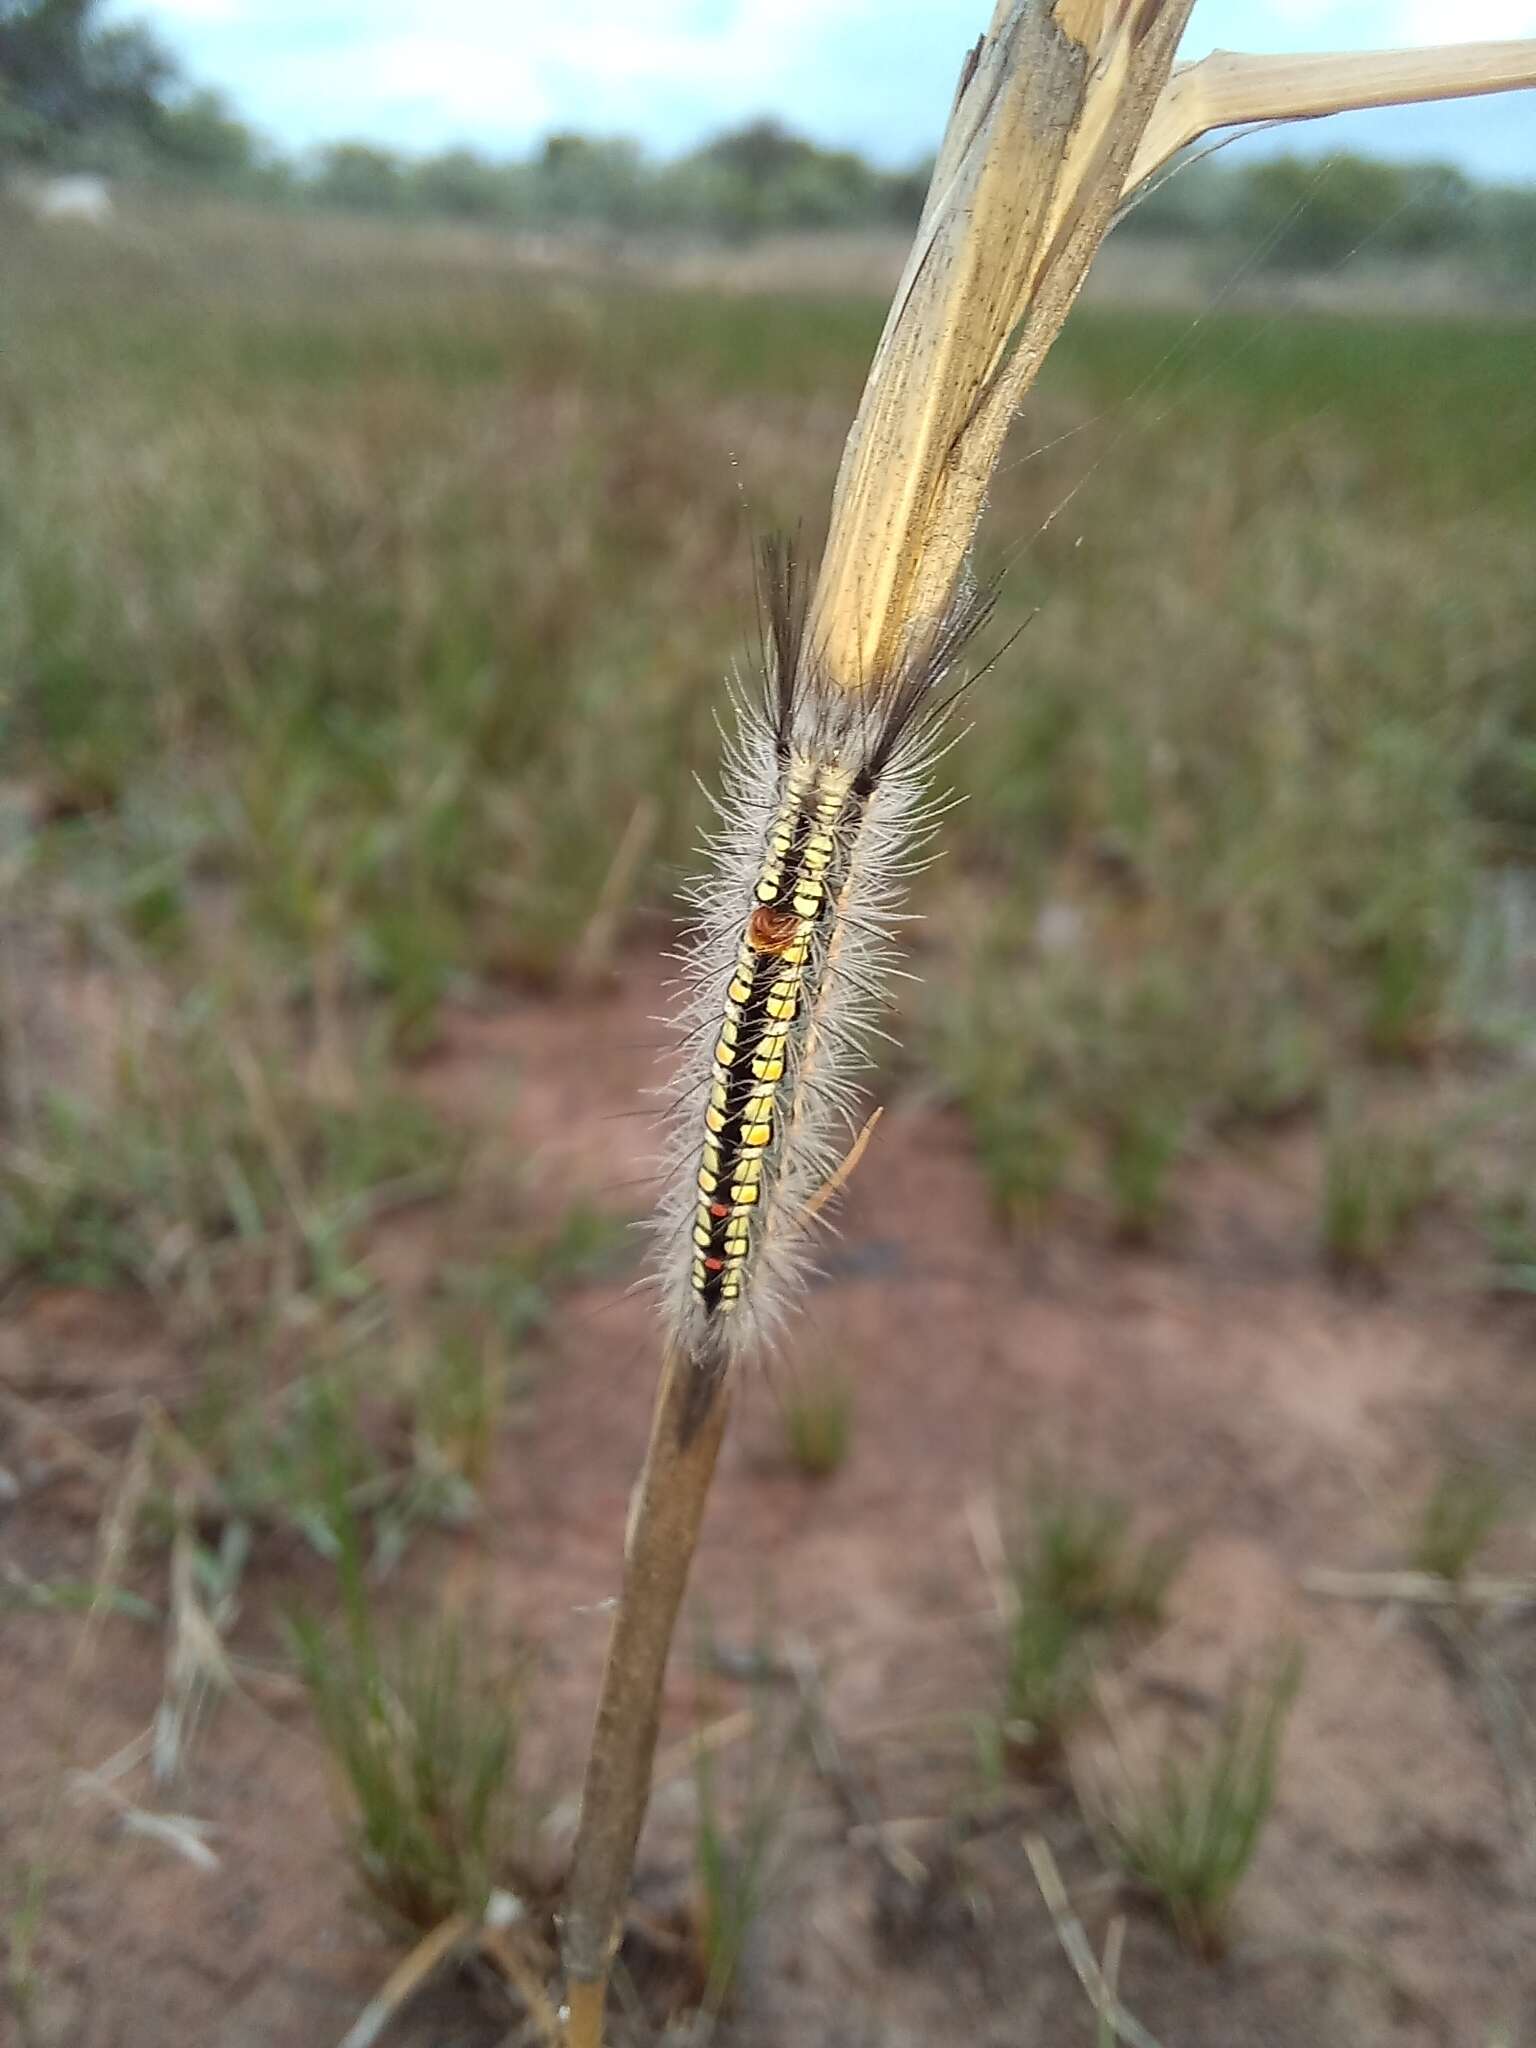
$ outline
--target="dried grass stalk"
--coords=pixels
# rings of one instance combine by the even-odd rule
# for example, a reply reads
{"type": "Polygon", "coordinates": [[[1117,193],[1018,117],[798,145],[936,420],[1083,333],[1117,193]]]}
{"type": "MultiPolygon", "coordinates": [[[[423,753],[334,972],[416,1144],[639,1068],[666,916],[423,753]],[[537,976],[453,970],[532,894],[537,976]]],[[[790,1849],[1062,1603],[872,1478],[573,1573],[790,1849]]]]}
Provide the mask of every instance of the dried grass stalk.
{"type": "Polygon", "coordinates": [[[730,1403],[724,1383],[711,1376],[701,1388],[699,1367],[674,1347],[664,1361],[648,1451],[631,1512],[619,1606],[609,1644],[562,1924],[562,1958],[566,1974],[571,2048],[590,2048],[602,2039],[602,2012],[611,1959],[618,1940],[638,1835],[648,1801],[666,1661],[730,1403]],[[708,1404],[701,1421],[695,1418],[701,1399],[708,1404]]]}
{"type": "Polygon", "coordinates": [[[1065,320],[1118,205],[1140,137],[1163,87],[1194,0],[1001,0],[989,31],[969,57],[915,240],[878,347],[835,487],[828,540],[814,600],[808,644],[833,677],[852,690],[867,687],[898,669],[915,639],[949,614],[983,505],[987,484],[1017,406],[1065,320]]]}
{"type": "Polygon", "coordinates": [[[1161,97],[1134,156],[1124,189],[1128,196],[1184,148],[1215,129],[1260,122],[1306,120],[1346,111],[1481,95],[1536,86],[1536,40],[1441,45],[1429,49],[1272,57],[1217,51],[1195,64],[1178,67],[1161,97]]]}

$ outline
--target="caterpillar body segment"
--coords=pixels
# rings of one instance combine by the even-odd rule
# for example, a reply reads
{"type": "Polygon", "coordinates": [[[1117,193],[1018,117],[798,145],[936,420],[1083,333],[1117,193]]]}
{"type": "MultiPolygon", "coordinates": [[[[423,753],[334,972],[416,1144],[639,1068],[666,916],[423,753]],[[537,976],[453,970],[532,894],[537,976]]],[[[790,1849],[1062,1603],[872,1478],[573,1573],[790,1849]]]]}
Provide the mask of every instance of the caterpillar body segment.
{"type": "Polygon", "coordinates": [[[805,994],[805,977],[829,903],[828,885],[851,800],[851,776],[837,765],[818,770],[809,760],[793,758],[742,934],[713,1054],[693,1231],[692,1289],[706,1317],[733,1311],[739,1302],[764,1186],[764,1167],[777,1147],[781,1094],[805,994]]]}
{"type": "Polygon", "coordinates": [[[805,640],[803,590],[789,549],[764,548],[771,665],[760,707],[737,695],[738,725],[727,741],[718,830],[707,842],[713,866],[688,892],[698,915],[681,954],[683,999],[675,1024],[697,1061],[673,1101],[671,1192],[658,1219],[664,1293],[673,1336],[714,1372],[777,1323],[807,1255],[811,1200],[841,1161],[857,1130],[858,1075],[894,959],[891,935],[910,853],[924,826],[924,770],[934,753],[945,707],[937,688],[963,641],[990,609],[985,600],[924,641],[908,667],[884,687],[848,692],[820,673],[805,640]]]}

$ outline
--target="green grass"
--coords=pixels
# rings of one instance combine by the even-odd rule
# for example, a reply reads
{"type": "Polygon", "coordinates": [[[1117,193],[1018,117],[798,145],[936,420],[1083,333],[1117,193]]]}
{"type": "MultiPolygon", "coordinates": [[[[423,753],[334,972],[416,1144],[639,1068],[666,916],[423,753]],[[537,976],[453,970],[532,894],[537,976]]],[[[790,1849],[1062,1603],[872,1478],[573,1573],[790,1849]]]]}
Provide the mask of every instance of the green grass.
{"type": "Polygon", "coordinates": [[[338,1560],[349,1531],[366,1540],[374,1576],[387,1575],[415,1536],[426,1527],[460,1526],[475,1518],[509,1404],[536,1388],[535,1342],[568,1286],[628,1261],[627,1231],[581,1203],[546,1227],[477,1264],[448,1264],[424,1298],[407,1307],[361,1263],[355,1284],[337,1297],[278,1292],[264,1315],[242,1324],[232,1314],[200,1389],[183,1410],[182,1427],[226,1513],[258,1530],[295,1530],[322,1559],[338,1560]]]}
{"type": "Polygon", "coordinates": [[[809,1479],[826,1479],[843,1467],[851,1448],[855,1416],[854,1388],[847,1374],[826,1365],[799,1370],[784,1393],[781,1410],[786,1451],[792,1464],[809,1479]]]}
{"type": "Polygon", "coordinates": [[[9,1278],[102,1288],[131,1284],[155,1291],[175,1286],[189,1299],[212,1304],[237,1273],[284,1271],[288,1287],[325,1299],[351,1299],[370,1285],[356,1260],[365,1225],[396,1206],[451,1187],[464,1146],[377,1063],[360,1060],[336,1091],[303,1074],[290,1033],[281,1027],[265,1045],[253,1042],[249,1014],[238,1019],[209,991],[196,991],[123,1039],[104,1083],[93,1090],[43,1087],[15,1107],[9,1142],[0,1156],[0,1272],[9,1278]]]}
{"type": "MultiPolygon", "coordinates": [[[[810,1704],[804,1699],[787,1714],[775,1709],[768,1684],[759,1678],[753,1685],[752,1718],[731,1795],[727,1793],[707,1734],[713,1707],[709,1684],[702,1683],[694,1774],[696,1802],[691,1925],[700,2012],[715,2016],[730,2006],[753,1928],[777,1879],[796,1785],[810,1751],[810,1704]]],[[[771,1644],[760,1638],[754,1645],[756,1669],[772,1668],[771,1644]]],[[[710,1665],[707,1626],[700,1643],[700,1674],[710,1665]]]]}
{"type": "Polygon", "coordinates": [[[1483,1461],[1461,1459],[1446,1462],[1421,1510],[1411,1549],[1413,1567],[1459,1585],[1513,1508],[1509,1485],[1504,1476],[1483,1461]]]}
{"type": "Polygon", "coordinates": [[[1205,316],[1195,337],[1186,314],[1148,308],[1133,315],[1089,306],[1075,314],[1068,344],[1047,375],[1052,380],[1130,391],[1173,351],[1178,357],[1139,403],[1158,410],[1159,395],[1197,394],[1202,409],[1224,424],[1257,414],[1275,434],[1322,425],[1360,447],[1415,490],[1470,502],[1505,491],[1527,496],[1533,487],[1529,459],[1535,425],[1525,364],[1530,330],[1524,321],[1292,315],[1280,319],[1223,309],[1205,316]],[[1468,424],[1484,406],[1496,407],[1512,422],[1509,438],[1467,436],[1468,424]],[[1425,416],[1426,393],[1445,401],[1433,419],[1425,416]]]}
{"type": "Polygon", "coordinates": [[[494,1340],[472,1330],[449,1329],[437,1337],[422,1361],[417,1381],[418,1454],[425,1466],[478,1488],[488,1472],[507,1388],[507,1364],[494,1340]]]}
{"type": "Polygon", "coordinates": [[[1065,1609],[1025,1599],[1010,1616],[1007,1625],[1001,1707],[996,1727],[983,1723],[984,1758],[990,1765],[994,1747],[997,1765],[1034,1772],[1058,1759],[1066,1734],[1091,1702],[1094,1661],[1094,1640],[1065,1609]]]}
{"type": "Polygon", "coordinates": [[[377,1341],[333,1358],[320,1344],[308,1348],[297,1371],[286,1376],[270,1352],[222,1364],[218,1397],[188,1417],[187,1433],[218,1483],[224,1512],[259,1531],[296,1531],[319,1557],[336,1562],[353,1527],[367,1534],[372,1571],[381,1578],[393,1568],[414,1536],[427,1526],[458,1526],[473,1518],[497,1412],[494,1393],[480,1395],[468,1423],[428,1373],[391,1379],[394,1361],[377,1341]]]}
{"type": "MultiPolygon", "coordinates": [[[[298,976],[338,953],[345,983],[384,997],[406,1050],[429,1042],[443,996],[484,971],[554,972],[577,939],[635,799],[655,793],[668,824],[647,894],[701,816],[689,771],[712,765],[715,679],[746,624],[748,571],[727,455],[743,404],[758,424],[753,518],[798,517],[823,497],[831,465],[821,418],[851,405],[879,316],[877,304],[516,280],[499,254],[434,256],[429,236],[202,215],[217,275],[173,231],[91,263],[47,236],[15,314],[14,394],[39,412],[10,452],[15,734],[57,817],[88,817],[117,854],[131,826],[117,811],[138,791],[137,891],[151,923],[185,915],[187,868],[233,875],[261,940],[298,976]]],[[[961,854],[1023,872],[1083,851],[1172,909],[1191,947],[1230,955],[1239,937],[1207,928],[1235,886],[1278,984],[1323,944],[1361,981],[1365,1037],[1409,1046],[1432,1018],[1469,863],[1467,796],[1533,714],[1518,658],[1519,534],[1532,506],[1532,412],[1519,327],[1215,317],[1151,392],[1125,401],[1188,327],[1169,316],[1088,310],[1073,321],[1024,436],[1043,439],[1087,409],[1126,406],[1109,424],[1002,476],[991,531],[999,548],[1027,538],[1116,434],[1102,474],[1016,569],[1008,606],[1049,605],[978,708],[965,779],[979,799],[951,828],[961,854]],[[1220,600],[1180,604],[1193,582],[1220,600]]]]}
{"type": "Polygon", "coordinates": [[[1301,1657],[1292,1652],[1271,1676],[1234,1693],[1205,1749],[1191,1759],[1168,1755],[1152,1782],[1127,1785],[1111,1820],[1114,1844],[1127,1875],[1157,1902],[1196,1954],[1215,1960],[1225,1947],[1233,1898],[1253,1859],[1273,1807],[1284,1731],[1301,1681],[1301,1657]]]}
{"type": "Polygon", "coordinates": [[[1068,1731],[1091,1701],[1094,1667],[1118,1634],[1159,1624],[1184,1556],[1183,1544],[1172,1537],[1139,1542],[1133,1535],[1129,1510],[1120,1499],[1085,1488],[1067,1475],[1040,1473],[1026,1489],[1015,1529],[1006,1538],[1007,1613],[1000,1723],[1003,1754],[1017,1764],[1033,1768],[1056,1756],[1068,1731]]]}
{"type": "Polygon", "coordinates": [[[1120,1498],[1081,1488],[1065,1477],[1041,1475],[1027,1493],[1023,1528],[1009,1550],[1010,1579],[1019,1598],[1056,1608],[1079,1626],[1161,1622],[1169,1591],[1183,1564],[1184,1546],[1175,1538],[1138,1541],[1133,1536],[1129,1510],[1120,1498]]]}
{"type": "Polygon", "coordinates": [[[1519,1294],[1536,1293],[1536,1201],[1523,1187],[1498,1193],[1485,1203],[1482,1223],[1492,1263],[1494,1284],[1498,1289],[1519,1294]]]}
{"type": "Polygon", "coordinates": [[[362,1588],[353,1530],[343,1547],[344,1627],[306,1613],[291,1622],[292,1645],[324,1741],[344,1787],[349,1846],[370,1898],[393,1926],[425,1932],[461,1911],[479,1921],[494,1885],[513,1882],[524,1810],[517,1777],[524,1674],[493,1668],[473,1624],[452,1615],[382,1633],[362,1588]]]}
{"type": "Polygon", "coordinates": [[[1320,1235],[1327,1259],[1338,1272],[1379,1273],[1403,1244],[1435,1190],[1434,1154],[1426,1135],[1362,1121],[1352,1109],[1334,1104],[1325,1131],[1320,1235]]]}
{"type": "Polygon", "coordinates": [[[948,824],[950,856],[928,883],[923,1046],[971,1128],[999,1209],[1028,1219],[1063,1190],[1095,1200],[1119,1235],[1155,1233],[1177,1195],[1180,1161],[1220,1137],[1318,1107],[1331,1081],[1461,1056],[1490,1037],[1495,1005],[1457,995],[1495,920],[1492,864],[1532,858],[1520,777],[1536,715],[1532,629],[1518,609],[1518,532],[1536,510],[1536,403],[1513,388],[1527,331],[1223,315],[1201,326],[1182,368],[1099,426],[1094,413],[1132,390],[1189,328],[1176,318],[1088,309],[1071,324],[1020,439],[1043,452],[999,476],[980,566],[1038,532],[1005,592],[1009,621],[1041,608],[1005,664],[969,701],[975,727],[953,769],[969,800],[948,824]],[[1474,424],[1480,392],[1508,404],[1509,446],[1491,451],[1474,424]],[[1100,455],[1103,462],[1060,518],[1038,530],[1100,455]]]}
{"type": "Polygon", "coordinates": [[[579,1199],[553,1221],[509,1244],[500,1244],[479,1261],[449,1263],[440,1277],[438,1294],[447,1309],[479,1321],[506,1347],[514,1347],[549,1316],[562,1290],[627,1272],[637,1252],[633,1234],[626,1220],[579,1199]]]}
{"type": "MultiPolygon", "coordinates": [[[[345,1416],[355,1486],[415,1521],[471,1499],[534,1332],[561,1288],[616,1264],[611,1223],[516,1218],[489,1244],[475,1148],[423,1109],[415,1075],[456,1006],[562,981],[601,904],[621,943],[655,951],[716,770],[721,673],[751,634],[750,526],[817,521],[884,309],[874,298],[677,290],[524,267],[501,237],[155,203],[103,238],[6,218],[15,257],[0,337],[0,869],[10,917],[0,975],[0,1270],[6,1283],[137,1291],[188,1355],[241,1361],[231,1398],[195,1389],[186,1407],[220,1418],[207,1450],[242,1498],[325,1539],[309,1434],[329,1401],[345,1416]],[[429,1299],[402,1304],[375,1254],[387,1218],[430,1200],[455,1218],[429,1299]],[[658,820],[633,875],[614,864],[636,814],[658,820]]],[[[999,627],[1035,621],[979,689],[948,771],[970,800],[945,821],[946,857],[921,882],[907,1054],[960,1107],[1000,1216],[1031,1223],[1063,1197],[1092,1204],[1108,1237],[1173,1240],[1184,1163],[1240,1129],[1313,1114],[1346,1082],[1366,1105],[1407,1066],[1496,1073],[1518,1003],[1467,999],[1467,957],[1490,958],[1489,873],[1532,863],[1536,648],[1526,586],[1536,495],[1536,411],[1520,324],[1176,315],[1088,306],[1075,315],[996,482],[978,570],[1009,564],[999,627]]],[[[1323,1237],[1348,1264],[1386,1261],[1406,1218],[1355,1141],[1334,1150],[1323,1237]]],[[[1525,1285],[1529,1233],[1511,1208],[1498,1248],[1509,1284],[1525,1285]]],[[[842,1455],[836,1412],[809,1417],[812,1464],[842,1455]]]]}

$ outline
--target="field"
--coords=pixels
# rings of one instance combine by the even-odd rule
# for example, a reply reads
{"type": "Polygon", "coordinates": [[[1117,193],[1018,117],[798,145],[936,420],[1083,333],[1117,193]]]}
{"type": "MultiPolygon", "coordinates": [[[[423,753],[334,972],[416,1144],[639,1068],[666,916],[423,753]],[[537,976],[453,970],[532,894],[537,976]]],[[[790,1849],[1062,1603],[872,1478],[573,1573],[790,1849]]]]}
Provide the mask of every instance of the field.
{"type": "MultiPolygon", "coordinates": [[[[1536,1187],[1536,622],[1536,404],[1530,323],[1114,306],[1075,314],[994,486],[977,569],[1004,577],[990,669],[943,773],[956,790],[875,1097],[887,1106],[791,1342],[743,1387],[678,1656],[622,1976],[621,2042],[928,2044],[1516,2045],[1536,2030],[1536,1187]]],[[[475,234],[182,208],[127,214],[107,233],[10,219],[0,350],[0,1583],[5,2021],[28,2048],[289,2048],[341,2039],[404,1954],[448,1914],[501,1903],[498,1938],[401,2005],[389,2043],[510,2043],[547,1941],[657,1355],[639,1252],[675,890],[706,820],[725,670],[753,647],[752,533],[819,520],[883,311],[880,297],[674,279],[475,234]]]]}

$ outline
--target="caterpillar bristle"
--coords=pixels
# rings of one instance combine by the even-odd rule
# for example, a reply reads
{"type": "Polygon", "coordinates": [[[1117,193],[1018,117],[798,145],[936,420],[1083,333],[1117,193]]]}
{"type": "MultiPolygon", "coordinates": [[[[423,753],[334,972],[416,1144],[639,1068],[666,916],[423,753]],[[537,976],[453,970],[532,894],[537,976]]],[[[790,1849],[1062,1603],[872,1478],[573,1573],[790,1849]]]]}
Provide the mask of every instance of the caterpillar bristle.
{"type": "Polygon", "coordinates": [[[774,536],[757,554],[763,673],[760,693],[727,683],[735,730],[724,730],[721,788],[709,798],[717,823],[703,836],[708,869],[683,891],[695,919],[681,948],[668,1172],[657,1224],[660,1280],[672,1336],[712,1373],[779,1324],[807,1258],[819,1195],[858,1136],[870,1041],[887,1037],[876,1020],[891,1007],[902,885],[948,798],[933,799],[925,786],[953,705],[968,683],[944,688],[959,655],[992,614],[992,593],[967,592],[947,618],[916,637],[897,671],[851,691],[829,677],[808,635],[809,592],[793,542],[774,536]]]}
{"type": "Polygon", "coordinates": [[[783,760],[790,745],[796,681],[801,669],[810,592],[803,565],[790,535],[768,535],[759,546],[759,610],[767,617],[768,645],[772,649],[771,672],[764,677],[765,717],[774,737],[775,754],[783,760]]]}

